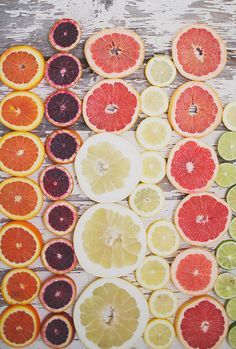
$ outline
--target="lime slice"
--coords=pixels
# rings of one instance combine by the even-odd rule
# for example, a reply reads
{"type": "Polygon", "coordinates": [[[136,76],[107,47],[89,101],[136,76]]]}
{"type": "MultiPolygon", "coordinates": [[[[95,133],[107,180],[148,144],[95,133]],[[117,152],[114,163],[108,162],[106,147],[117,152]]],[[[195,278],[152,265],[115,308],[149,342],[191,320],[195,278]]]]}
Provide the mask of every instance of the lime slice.
{"type": "Polygon", "coordinates": [[[222,273],[217,277],[214,288],[215,291],[218,296],[224,299],[230,299],[236,296],[236,276],[230,273],[222,273]]]}
{"type": "Polygon", "coordinates": [[[236,268],[236,241],[228,240],[226,241],[224,241],[219,244],[216,251],[216,258],[218,263],[222,268],[230,270],[236,268]]]}
{"type": "Polygon", "coordinates": [[[164,158],[156,152],[154,151],[145,151],[141,154],[142,168],[141,182],[155,184],[161,181],[164,177],[166,173],[166,162],[164,158]]]}
{"type": "Polygon", "coordinates": [[[231,299],[227,302],[226,309],[226,311],[231,320],[236,320],[236,297],[235,297],[231,299]]]}
{"type": "Polygon", "coordinates": [[[236,322],[235,322],[231,324],[229,328],[228,335],[228,341],[231,347],[235,349],[236,349],[236,322]]]}
{"type": "Polygon", "coordinates": [[[227,202],[230,206],[233,211],[236,212],[236,185],[230,189],[227,194],[226,200],[227,202]]]}
{"type": "Polygon", "coordinates": [[[223,122],[227,129],[231,130],[232,131],[236,131],[236,101],[229,103],[225,108],[223,112],[223,122]]]}
{"type": "Polygon", "coordinates": [[[173,326],[171,322],[167,320],[161,319],[152,319],[148,324],[144,332],[144,339],[149,348],[154,349],[164,349],[169,347],[172,343],[175,337],[175,331],[173,326]]]}
{"type": "Polygon", "coordinates": [[[145,69],[145,74],[147,79],[151,85],[153,85],[161,87],[169,86],[174,80],[176,76],[176,69],[174,64],[170,58],[164,55],[156,55],[148,61],[148,62],[145,69]]]}
{"type": "Polygon", "coordinates": [[[236,216],[231,222],[229,228],[229,233],[231,237],[235,240],[236,240],[236,216]]]}
{"type": "Polygon", "coordinates": [[[154,317],[163,318],[167,318],[172,316],[176,313],[178,305],[178,301],[177,298],[173,292],[167,289],[160,289],[162,290],[158,290],[154,291],[149,299],[149,308],[151,313],[154,317]]]}
{"type": "Polygon", "coordinates": [[[151,86],[147,88],[141,93],[141,109],[143,113],[149,116],[159,116],[163,114],[167,111],[169,102],[167,93],[162,89],[158,87],[154,86],[151,86]]]}
{"type": "Polygon", "coordinates": [[[220,156],[224,159],[229,161],[234,160],[236,159],[236,132],[225,132],[220,138],[218,144],[218,151],[220,156]]]}
{"type": "Polygon", "coordinates": [[[236,182],[236,166],[230,163],[221,163],[219,166],[217,174],[215,181],[219,186],[224,187],[229,187],[235,184],[236,182]]]}

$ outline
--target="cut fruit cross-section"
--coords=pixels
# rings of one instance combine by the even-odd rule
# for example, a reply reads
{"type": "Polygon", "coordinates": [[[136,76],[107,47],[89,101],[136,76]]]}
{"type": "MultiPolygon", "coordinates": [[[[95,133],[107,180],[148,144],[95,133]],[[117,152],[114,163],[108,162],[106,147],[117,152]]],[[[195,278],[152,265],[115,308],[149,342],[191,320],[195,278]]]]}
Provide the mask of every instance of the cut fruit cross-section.
{"type": "Polygon", "coordinates": [[[226,199],[227,203],[228,203],[232,210],[232,211],[236,213],[236,185],[231,188],[230,189],[227,194],[226,199]]]}
{"type": "Polygon", "coordinates": [[[145,70],[145,74],[147,79],[151,85],[162,87],[169,86],[174,80],[176,76],[176,70],[175,66],[169,57],[164,55],[156,55],[150,59],[147,64],[145,70]]]}
{"type": "Polygon", "coordinates": [[[178,305],[178,300],[175,294],[171,291],[167,289],[160,289],[162,290],[157,290],[152,293],[149,299],[149,308],[152,315],[157,318],[167,318],[172,316],[176,313],[178,305]]]}
{"type": "Polygon", "coordinates": [[[229,132],[224,132],[221,136],[218,142],[218,150],[219,154],[224,160],[231,161],[236,160],[236,132],[231,132],[227,131],[229,132]]]}
{"type": "Polygon", "coordinates": [[[236,131],[236,101],[230,103],[224,108],[223,115],[223,122],[227,129],[231,131],[236,131]]]}
{"type": "Polygon", "coordinates": [[[155,184],[161,181],[164,177],[166,173],[166,162],[165,160],[158,152],[154,151],[145,151],[141,153],[142,169],[142,171],[141,182],[146,183],[155,184]]]}
{"type": "Polygon", "coordinates": [[[236,268],[236,241],[228,240],[224,240],[217,246],[216,253],[216,258],[218,263],[222,268],[230,270],[236,268]]]}
{"type": "Polygon", "coordinates": [[[226,273],[221,273],[217,278],[214,288],[216,294],[220,297],[224,299],[230,299],[236,296],[236,277],[235,275],[228,272],[224,272],[226,273]]]}
{"type": "Polygon", "coordinates": [[[224,187],[230,187],[235,184],[236,184],[236,167],[234,164],[230,163],[221,163],[219,166],[217,175],[215,181],[219,186],[224,187]]]}
{"type": "Polygon", "coordinates": [[[65,18],[64,18],[55,22],[51,28],[49,34],[49,41],[54,48],[60,51],[69,51],[76,47],[78,44],[80,40],[81,36],[81,31],[79,23],[71,19],[65,18]]]}
{"type": "Polygon", "coordinates": [[[152,319],[148,324],[144,332],[144,340],[149,348],[152,349],[166,349],[170,347],[175,337],[175,331],[173,326],[171,322],[167,320],[163,319],[152,319]]]}
{"type": "Polygon", "coordinates": [[[159,88],[161,87],[154,86],[150,86],[148,87],[142,91],[141,96],[141,109],[143,113],[149,116],[154,117],[159,116],[163,114],[167,111],[169,102],[168,96],[164,89],[159,88]]]}

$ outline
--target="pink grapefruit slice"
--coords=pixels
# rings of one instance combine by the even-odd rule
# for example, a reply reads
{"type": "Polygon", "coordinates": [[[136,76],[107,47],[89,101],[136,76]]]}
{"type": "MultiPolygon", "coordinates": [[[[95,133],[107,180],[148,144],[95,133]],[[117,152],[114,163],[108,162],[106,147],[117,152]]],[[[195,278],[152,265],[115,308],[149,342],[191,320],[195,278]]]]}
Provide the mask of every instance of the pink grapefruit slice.
{"type": "Polygon", "coordinates": [[[221,121],[222,113],[222,104],[218,95],[214,89],[202,82],[190,81],[179,86],[175,91],[171,98],[168,114],[169,121],[176,132],[184,137],[203,137],[215,129],[221,121]]]}
{"type": "Polygon", "coordinates": [[[204,81],[215,77],[222,71],[226,63],[227,57],[227,50],[224,42],[218,34],[211,28],[203,24],[195,24],[184,28],[178,32],[172,43],[172,56],[175,64],[180,74],[189,79],[192,80],[204,81]]]}
{"type": "Polygon", "coordinates": [[[194,138],[187,138],[182,140],[175,145],[170,152],[167,164],[167,176],[172,185],[177,189],[185,193],[197,193],[206,190],[213,183],[218,171],[218,165],[219,167],[217,156],[214,150],[204,143],[194,138]]]}
{"type": "Polygon", "coordinates": [[[136,121],[138,117],[140,109],[140,99],[138,94],[134,88],[125,81],[118,79],[113,79],[109,80],[107,79],[101,81],[91,88],[86,95],[83,101],[83,116],[86,123],[90,129],[97,133],[103,132],[107,132],[119,134],[126,131],[132,127],[136,121]]]}
{"type": "Polygon", "coordinates": [[[177,230],[183,239],[190,244],[200,246],[206,246],[218,240],[228,229],[231,219],[232,214],[229,206],[226,202],[215,195],[210,193],[200,193],[198,194],[193,194],[189,195],[182,200],[176,209],[174,219],[177,230]]]}
{"type": "Polygon", "coordinates": [[[123,28],[113,28],[109,29],[105,29],[95,33],[88,39],[85,45],[85,56],[90,67],[99,75],[106,78],[121,78],[131,74],[140,67],[144,60],[145,52],[144,43],[138,34],[131,30],[123,28]]]}

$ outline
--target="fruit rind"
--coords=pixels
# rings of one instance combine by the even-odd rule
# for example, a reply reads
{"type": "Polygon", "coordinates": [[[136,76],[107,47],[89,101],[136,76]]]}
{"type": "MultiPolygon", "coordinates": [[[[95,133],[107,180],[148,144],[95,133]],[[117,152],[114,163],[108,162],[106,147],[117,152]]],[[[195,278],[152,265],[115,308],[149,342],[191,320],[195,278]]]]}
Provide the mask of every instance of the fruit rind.
{"type": "Polygon", "coordinates": [[[62,18],[64,19],[60,19],[54,23],[49,32],[49,36],[48,34],[50,45],[51,43],[52,47],[58,50],[63,52],[67,52],[73,49],[79,44],[81,36],[81,29],[79,23],[74,20],[66,18],[62,18]],[[77,28],[78,34],[77,39],[73,44],[68,47],[64,47],[57,44],[53,36],[55,29],[62,23],[67,23],[67,22],[71,23],[77,28]]]}

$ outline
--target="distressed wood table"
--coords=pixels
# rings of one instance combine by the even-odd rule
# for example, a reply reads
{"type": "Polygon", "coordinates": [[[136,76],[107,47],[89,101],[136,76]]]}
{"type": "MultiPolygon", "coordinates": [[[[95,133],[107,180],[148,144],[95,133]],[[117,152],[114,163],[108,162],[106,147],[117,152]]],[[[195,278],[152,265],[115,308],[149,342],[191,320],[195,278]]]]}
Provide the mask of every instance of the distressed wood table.
{"type": "MultiPolygon", "coordinates": [[[[196,0],[0,0],[0,54],[11,45],[33,45],[41,51],[47,60],[54,52],[47,39],[49,29],[55,20],[64,17],[72,18],[80,22],[83,30],[81,44],[72,52],[82,60],[84,72],[82,79],[73,90],[82,98],[89,89],[101,79],[88,66],[84,57],[83,48],[86,39],[94,32],[105,27],[122,26],[130,28],[138,32],[144,40],[146,48],[146,55],[145,62],[156,53],[171,55],[171,41],[174,34],[183,26],[197,22],[203,22],[212,26],[226,40],[228,51],[228,60],[224,71],[216,78],[207,82],[217,90],[224,104],[236,99],[236,0],[210,0],[206,1],[196,0]]],[[[178,203],[184,196],[171,186],[166,177],[160,184],[165,193],[166,200],[165,209],[154,219],[161,218],[172,219],[173,213],[178,203]]],[[[93,203],[80,192],[77,182],[69,199],[77,208],[80,216],[93,203]]],[[[70,275],[76,281],[78,296],[93,278],[78,266],[70,275]]],[[[140,92],[148,85],[144,75],[144,66],[126,79],[140,92]]],[[[45,229],[41,217],[50,200],[45,199],[40,215],[31,220],[39,228],[45,241],[54,236],[45,229]]],[[[34,132],[44,140],[55,128],[45,120],[34,132]]],[[[219,137],[225,130],[222,124],[215,131],[203,139],[208,144],[215,148],[219,137]]],[[[33,90],[44,100],[53,90],[44,80],[33,90]]],[[[73,128],[78,131],[84,140],[92,133],[81,118],[73,128]]],[[[51,274],[44,269],[39,258],[30,268],[35,270],[43,281],[51,274]]],[[[169,151],[180,138],[173,132],[171,143],[160,153],[167,158],[169,151]]],[[[176,87],[186,80],[178,75],[172,85],[166,89],[170,97],[176,87]]],[[[47,313],[36,298],[33,304],[37,309],[42,320],[47,313]]],[[[77,336],[69,347],[71,349],[80,349],[85,348],[77,336]]],[[[33,349],[42,349],[47,348],[40,338],[28,348],[33,349]]],[[[137,125],[133,129],[121,136],[135,144],[134,131],[137,125]]],[[[225,197],[225,190],[214,185],[209,189],[221,197],[225,197]]],[[[170,282],[168,287],[176,292],[179,300],[179,304],[186,300],[186,296],[176,291],[170,282]]],[[[0,99],[11,91],[1,84],[0,89],[0,99]]],[[[141,338],[134,348],[147,348],[141,338]]],[[[8,268],[0,262],[1,278],[8,268]]],[[[176,339],[172,347],[176,349],[182,347],[176,339]]],[[[1,296],[0,301],[1,311],[6,305],[1,296]]],[[[0,219],[1,225],[8,221],[2,215],[0,219]]],[[[1,125],[1,135],[9,131],[1,125]]],[[[225,341],[220,348],[230,348],[225,341]]],[[[0,349],[6,349],[7,345],[0,343],[0,349]]],[[[74,171],[73,166],[67,166],[73,175],[74,171]]],[[[127,277],[136,284],[133,275],[127,277]]],[[[50,163],[46,157],[43,167],[50,163]]],[[[1,173],[1,180],[7,177],[5,173],[1,173]]],[[[31,177],[37,180],[38,172],[31,177]]],[[[145,226],[149,224],[151,220],[145,220],[145,226]]],[[[187,246],[182,242],[181,249],[187,246]]],[[[144,115],[140,114],[139,123],[144,115]]],[[[147,298],[149,293],[143,290],[147,298]]],[[[121,203],[127,205],[126,201],[121,203]]]]}

